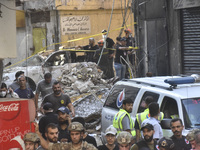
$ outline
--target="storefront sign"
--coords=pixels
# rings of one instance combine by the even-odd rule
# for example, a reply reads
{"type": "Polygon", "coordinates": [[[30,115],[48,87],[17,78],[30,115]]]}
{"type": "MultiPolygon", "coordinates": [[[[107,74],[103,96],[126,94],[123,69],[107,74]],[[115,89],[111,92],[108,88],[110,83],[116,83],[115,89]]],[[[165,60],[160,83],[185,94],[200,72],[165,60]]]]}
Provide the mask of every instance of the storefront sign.
{"type": "Polygon", "coordinates": [[[176,9],[188,8],[193,7],[199,7],[200,5],[200,0],[173,0],[173,8],[176,9]]]}
{"type": "Polygon", "coordinates": [[[61,17],[61,25],[62,35],[73,34],[86,34],[91,32],[90,21],[90,17],[88,16],[63,16],[65,17],[61,17]]]}

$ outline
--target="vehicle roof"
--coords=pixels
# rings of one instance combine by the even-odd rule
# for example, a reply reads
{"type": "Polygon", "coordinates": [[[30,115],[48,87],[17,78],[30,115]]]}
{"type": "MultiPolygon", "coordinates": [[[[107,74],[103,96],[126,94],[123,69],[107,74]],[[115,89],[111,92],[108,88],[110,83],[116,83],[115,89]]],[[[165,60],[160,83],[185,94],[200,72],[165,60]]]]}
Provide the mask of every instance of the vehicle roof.
{"type": "Polygon", "coordinates": [[[165,93],[168,95],[174,95],[181,98],[181,99],[190,98],[200,97],[200,91],[199,93],[200,87],[200,83],[195,83],[179,84],[175,87],[174,87],[169,84],[164,82],[165,79],[174,78],[184,78],[180,76],[158,76],[156,77],[145,77],[141,78],[127,79],[117,82],[116,84],[124,84],[129,85],[133,84],[133,83],[138,85],[140,87],[149,87],[155,89],[159,92],[165,93]]]}

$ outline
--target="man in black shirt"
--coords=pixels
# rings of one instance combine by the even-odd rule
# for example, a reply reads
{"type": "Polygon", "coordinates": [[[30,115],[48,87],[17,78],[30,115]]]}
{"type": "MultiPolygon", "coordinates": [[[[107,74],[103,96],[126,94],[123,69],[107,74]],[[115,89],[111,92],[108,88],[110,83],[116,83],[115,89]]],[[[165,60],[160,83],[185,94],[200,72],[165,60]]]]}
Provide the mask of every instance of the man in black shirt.
{"type": "Polygon", "coordinates": [[[119,149],[118,145],[115,144],[116,140],[117,131],[112,125],[108,127],[105,132],[106,136],[105,134],[106,140],[107,141],[106,144],[98,146],[98,150],[119,150],[119,149]]]}
{"type": "Polygon", "coordinates": [[[53,109],[55,113],[58,109],[59,108],[63,106],[68,107],[71,112],[73,118],[75,115],[74,108],[72,103],[71,102],[70,97],[67,95],[62,93],[61,91],[61,87],[59,83],[60,82],[55,81],[53,84],[52,89],[53,89],[53,93],[50,94],[45,96],[44,99],[43,103],[42,101],[42,107],[44,103],[48,102],[52,104],[53,105],[53,109]]]}
{"type": "Polygon", "coordinates": [[[50,123],[58,124],[58,115],[53,112],[53,107],[51,103],[48,102],[43,105],[44,115],[40,120],[39,123],[39,130],[42,135],[44,139],[46,139],[45,134],[45,130],[46,126],[50,123]]]}
{"type": "Polygon", "coordinates": [[[175,145],[174,148],[174,150],[189,150],[191,149],[191,145],[190,145],[189,141],[187,141],[186,137],[182,135],[182,131],[184,127],[181,119],[177,118],[173,119],[172,119],[170,123],[170,126],[173,133],[173,136],[171,138],[173,141],[175,145]]]}
{"type": "MultiPolygon", "coordinates": [[[[95,42],[94,38],[89,38],[89,45],[83,46],[79,46],[77,47],[81,48],[85,50],[97,50],[99,48],[98,45],[95,44],[95,42]]],[[[86,61],[89,62],[94,62],[94,58],[93,58],[95,51],[94,52],[90,51],[92,52],[88,52],[86,51],[86,61]]]]}
{"type": "Polygon", "coordinates": [[[57,112],[58,113],[58,117],[59,123],[58,128],[59,132],[58,141],[63,142],[68,142],[70,138],[69,131],[68,132],[68,127],[71,122],[71,117],[69,115],[69,110],[65,107],[63,106],[59,108],[57,112]]]}

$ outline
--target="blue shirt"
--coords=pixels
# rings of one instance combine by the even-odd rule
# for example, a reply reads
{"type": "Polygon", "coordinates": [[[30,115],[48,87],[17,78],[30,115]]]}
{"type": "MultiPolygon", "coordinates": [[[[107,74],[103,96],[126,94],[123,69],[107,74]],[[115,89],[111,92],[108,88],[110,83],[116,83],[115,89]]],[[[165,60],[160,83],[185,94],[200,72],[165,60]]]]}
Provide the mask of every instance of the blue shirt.
{"type": "Polygon", "coordinates": [[[15,92],[16,92],[20,98],[26,98],[30,99],[34,97],[34,95],[32,89],[30,88],[26,89],[28,88],[24,89],[21,89],[19,88],[14,91],[15,92]]]}

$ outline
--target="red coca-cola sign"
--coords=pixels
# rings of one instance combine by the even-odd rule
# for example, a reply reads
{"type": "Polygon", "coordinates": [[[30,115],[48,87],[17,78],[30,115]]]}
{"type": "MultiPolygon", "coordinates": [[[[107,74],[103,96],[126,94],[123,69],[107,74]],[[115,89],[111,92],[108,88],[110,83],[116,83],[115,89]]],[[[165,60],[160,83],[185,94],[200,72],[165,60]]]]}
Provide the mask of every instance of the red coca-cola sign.
{"type": "Polygon", "coordinates": [[[11,148],[18,148],[22,149],[23,147],[23,142],[22,138],[26,133],[34,130],[31,125],[34,120],[35,114],[35,108],[34,101],[29,99],[29,100],[20,99],[14,100],[16,99],[4,99],[2,98],[0,102],[0,150],[7,150],[11,148]]]}
{"type": "Polygon", "coordinates": [[[15,102],[9,103],[11,102],[7,102],[3,103],[0,103],[0,119],[7,120],[11,120],[15,118],[19,115],[20,109],[20,102],[15,102]]]}

